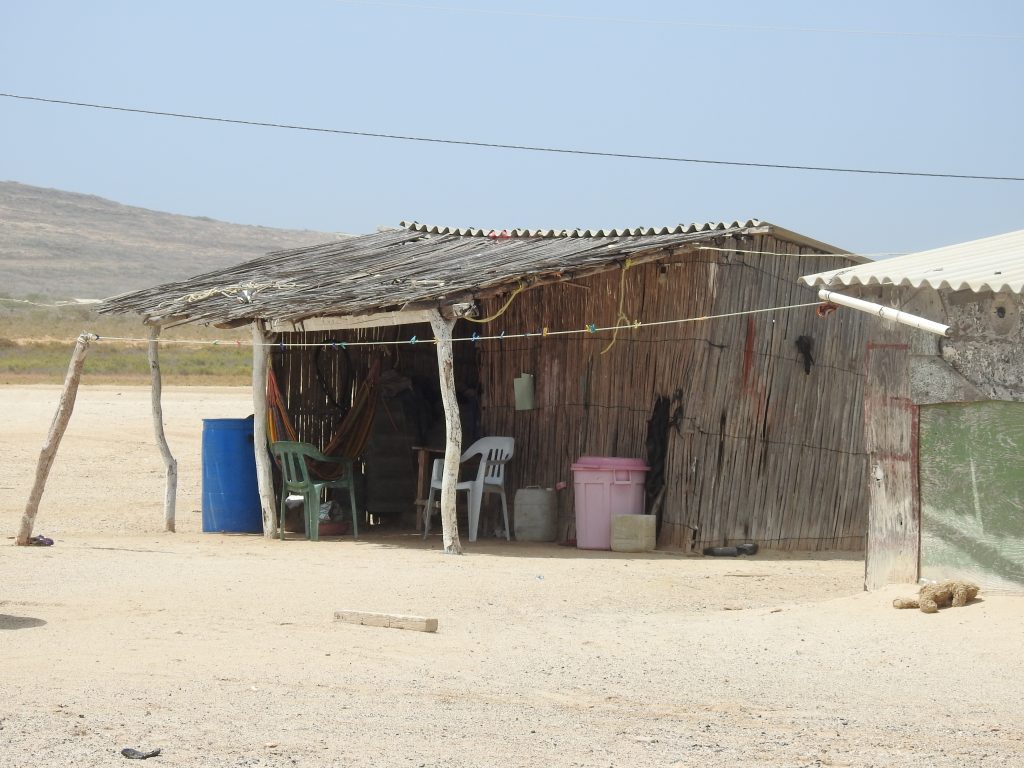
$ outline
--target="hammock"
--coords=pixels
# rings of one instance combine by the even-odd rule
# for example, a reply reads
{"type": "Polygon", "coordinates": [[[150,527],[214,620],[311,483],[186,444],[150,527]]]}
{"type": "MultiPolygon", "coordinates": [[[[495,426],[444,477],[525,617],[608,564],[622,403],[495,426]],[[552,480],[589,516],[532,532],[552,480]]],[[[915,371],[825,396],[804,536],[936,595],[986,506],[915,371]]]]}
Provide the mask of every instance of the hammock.
{"type": "MultiPolygon", "coordinates": [[[[375,360],[370,366],[367,376],[358,388],[351,407],[346,414],[323,450],[323,454],[354,460],[359,456],[369,439],[379,397],[378,387],[380,363],[375,360]]],[[[272,368],[268,367],[267,387],[267,436],[271,443],[283,440],[299,442],[298,434],[288,415],[285,403],[272,368]]],[[[310,471],[320,479],[337,479],[315,465],[310,465],[310,471]]],[[[332,466],[336,476],[338,472],[344,472],[344,466],[332,466]]]]}

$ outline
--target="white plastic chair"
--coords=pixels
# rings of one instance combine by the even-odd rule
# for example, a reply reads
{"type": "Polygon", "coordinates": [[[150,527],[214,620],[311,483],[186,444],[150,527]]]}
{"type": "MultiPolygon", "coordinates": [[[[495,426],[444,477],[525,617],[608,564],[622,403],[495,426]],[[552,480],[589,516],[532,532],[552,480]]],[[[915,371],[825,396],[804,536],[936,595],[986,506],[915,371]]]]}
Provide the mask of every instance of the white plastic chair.
{"type": "MultiPolygon", "coordinates": [[[[514,437],[486,437],[478,440],[469,447],[460,458],[460,464],[479,455],[479,466],[475,478],[457,483],[455,492],[466,491],[468,495],[468,511],[469,541],[476,542],[481,507],[484,496],[490,494],[500,495],[505,525],[506,539],[510,540],[510,530],[507,499],[504,487],[504,469],[514,452],[514,437]]],[[[435,495],[439,495],[442,484],[444,459],[435,459],[432,466],[432,474],[427,502],[424,507],[423,538],[428,535],[431,517],[435,501],[435,495]]]]}

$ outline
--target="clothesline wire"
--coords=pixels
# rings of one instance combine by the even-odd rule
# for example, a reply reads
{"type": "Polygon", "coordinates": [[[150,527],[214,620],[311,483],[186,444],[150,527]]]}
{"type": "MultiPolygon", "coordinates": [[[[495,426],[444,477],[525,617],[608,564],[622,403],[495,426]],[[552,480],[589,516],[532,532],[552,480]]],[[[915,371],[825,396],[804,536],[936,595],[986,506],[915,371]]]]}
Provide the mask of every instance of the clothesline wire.
{"type": "MultiPolygon", "coordinates": [[[[599,327],[593,323],[581,329],[549,330],[545,328],[538,331],[500,334],[483,336],[475,333],[471,336],[452,338],[453,343],[496,341],[527,338],[539,338],[578,335],[593,335],[601,332],[626,330],[698,322],[820,306],[821,301],[796,304],[669,320],[630,323],[599,327]]],[[[411,339],[366,341],[266,342],[261,346],[272,348],[295,348],[336,346],[340,348],[427,344],[437,343],[435,339],[418,340],[415,335],[411,339]]],[[[160,344],[212,345],[217,346],[243,346],[243,341],[171,339],[157,339],[160,344]]],[[[87,332],[87,336],[96,341],[113,341],[129,343],[148,343],[152,339],[136,337],[103,336],[87,332]]]]}

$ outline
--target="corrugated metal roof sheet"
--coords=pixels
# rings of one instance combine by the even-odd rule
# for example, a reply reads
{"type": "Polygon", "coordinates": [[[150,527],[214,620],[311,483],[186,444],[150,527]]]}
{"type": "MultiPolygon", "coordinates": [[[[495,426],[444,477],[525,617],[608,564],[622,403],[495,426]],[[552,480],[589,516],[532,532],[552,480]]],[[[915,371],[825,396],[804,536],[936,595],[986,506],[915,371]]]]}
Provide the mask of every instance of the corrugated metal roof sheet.
{"type": "Polygon", "coordinates": [[[675,227],[595,230],[495,230],[430,226],[416,223],[322,245],[271,253],[241,265],[107,299],[100,307],[100,312],[138,312],[150,317],[174,318],[174,322],[240,323],[256,318],[291,322],[312,317],[352,315],[450,304],[511,289],[524,281],[559,280],[616,267],[625,260],[708,243],[726,246],[729,237],[766,234],[818,252],[843,252],[757,219],[743,222],[679,225],[675,227]]]}
{"type": "Polygon", "coordinates": [[[1024,293],[1024,229],[1009,233],[865,264],[804,276],[801,281],[813,287],[817,286],[829,288],[858,285],[893,285],[917,287],[926,286],[937,289],[1024,293]]]}
{"type": "Polygon", "coordinates": [[[422,224],[418,222],[401,222],[402,226],[413,231],[444,235],[457,235],[463,237],[518,238],[578,238],[633,237],[700,233],[731,229],[747,228],[760,226],[763,222],[755,218],[744,221],[680,224],[673,227],[627,227],[623,228],[558,230],[552,229],[518,229],[490,230],[470,227],[460,228],[422,224]]]}

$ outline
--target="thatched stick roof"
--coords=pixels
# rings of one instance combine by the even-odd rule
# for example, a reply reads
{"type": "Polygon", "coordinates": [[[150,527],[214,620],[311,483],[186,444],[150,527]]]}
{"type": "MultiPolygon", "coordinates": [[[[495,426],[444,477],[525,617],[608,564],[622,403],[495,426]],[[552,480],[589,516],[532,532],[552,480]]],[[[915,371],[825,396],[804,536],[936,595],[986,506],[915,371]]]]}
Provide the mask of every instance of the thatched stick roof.
{"type": "Polygon", "coordinates": [[[99,310],[106,313],[141,313],[147,322],[176,324],[194,322],[231,326],[258,320],[297,322],[312,317],[344,316],[445,306],[506,291],[523,282],[533,284],[613,268],[628,257],[661,252],[692,244],[728,237],[772,232],[827,252],[842,251],[756,220],[741,222],[689,225],[658,229],[543,231],[526,230],[494,231],[427,226],[413,223],[394,229],[314,246],[274,252],[237,266],[107,299],[99,310]]]}

